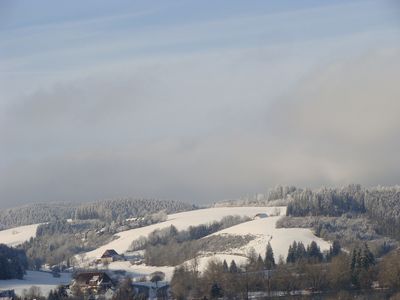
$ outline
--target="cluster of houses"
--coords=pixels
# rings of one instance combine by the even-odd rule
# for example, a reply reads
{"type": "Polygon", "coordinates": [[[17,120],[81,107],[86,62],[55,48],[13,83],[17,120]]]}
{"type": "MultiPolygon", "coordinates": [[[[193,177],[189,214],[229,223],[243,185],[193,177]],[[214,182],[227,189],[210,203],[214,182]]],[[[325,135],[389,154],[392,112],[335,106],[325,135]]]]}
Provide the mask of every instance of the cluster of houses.
{"type": "MultiPolygon", "coordinates": [[[[91,295],[91,299],[96,299],[100,295],[107,299],[111,299],[113,296],[121,280],[111,272],[102,270],[103,271],[84,271],[78,272],[68,287],[70,291],[75,291],[79,290],[82,294],[91,295]]],[[[132,286],[137,294],[143,295],[145,299],[169,299],[169,284],[164,281],[155,282],[149,281],[145,281],[143,282],[132,282],[132,286]]]]}
{"type": "MultiPolygon", "coordinates": [[[[111,299],[117,289],[119,284],[125,277],[125,271],[93,270],[86,270],[84,271],[77,271],[71,283],[65,287],[71,291],[79,291],[83,294],[90,295],[92,299],[97,299],[99,295],[107,299],[111,299]]],[[[141,278],[141,281],[133,281],[132,286],[137,294],[143,295],[145,299],[169,299],[169,283],[163,280],[165,275],[160,272],[156,272],[146,277],[141,278]],[[152,278],[157,278],[157,280],[149,280],[152,278]]],[[[96,262],[104,265],[107,265],[112,262],[125,260],[125,256],[118,254],[113,248],[105,251],[101,257],[96,262]]]]}

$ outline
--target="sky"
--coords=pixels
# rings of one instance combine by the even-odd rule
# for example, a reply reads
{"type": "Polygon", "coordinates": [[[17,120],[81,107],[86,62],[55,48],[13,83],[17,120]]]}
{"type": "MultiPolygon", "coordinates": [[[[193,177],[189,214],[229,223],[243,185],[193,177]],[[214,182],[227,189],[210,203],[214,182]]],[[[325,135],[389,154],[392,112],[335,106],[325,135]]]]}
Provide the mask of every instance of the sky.
{"type": "Polygon", "coordinates": [[[104,1],[0,0],[0,208],[49,201],[91,201],[110,198],[129,197],[172,199],[199,204],[204,204],[264,192],[277,185],[295,185],[304,187],[333,186],[357,183],[367,186],[399,184],[400,172],[400,6],[397,1],[286,1],[174,1],[104,1]]]}

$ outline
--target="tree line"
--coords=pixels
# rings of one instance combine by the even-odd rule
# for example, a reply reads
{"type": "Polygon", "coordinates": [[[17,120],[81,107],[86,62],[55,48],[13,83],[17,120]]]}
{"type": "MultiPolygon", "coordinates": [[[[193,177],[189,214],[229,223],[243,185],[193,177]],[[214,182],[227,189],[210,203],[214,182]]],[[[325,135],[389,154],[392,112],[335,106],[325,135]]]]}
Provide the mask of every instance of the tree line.
{"type": "Polygon", "coordinates": [[[349,185],[349,186],[338,188],[323,188],[316,190],[299,190],[291,194],[291,200],[288,204],[287,209],[287,216],[301,217],[308,216],[322,216],[339,217],[345,214],[350,214],[353,216],[366,216],[374,226],[378,234],[389,236],[399,240],[400,238],[400,186],[386,187],[363,188],[359,185],[349,185]]]}
{"type": "Polygon", "coordinates": [[[79,220],[98,219],[109,222],[121,219],[136,217],[142,217],[160,211],[164,211],[168,213],[173,213],[195,209],[197,208],[193,205],[178,201],[170,200],[149,199],[121,198],[120,199],[104,200],[87,203],[46,203],[32,204],[19,207],[0,210],[0,230],[18,226],[48,222],[60,219],[74,219],[79,220]]]}
{"type": "Polygon", "coordinates": [[[239,266],[233,259],[229,264],[225,261],[211,260],[203,273],[198,271],[196,263],[182,265],[175,268],[171,284],[172,293],[175,299],[181,300],[190,298],[213,299],[248,299],[250,293],[257,292],[259,297],[285,295],[296,293],[307,290],[321,295],[326,295],[326,299],[365,299],[362,295],[358,298],[354,296],[363,292],[370,296],[377,293],[376,299],[388,299],[394,295],[399,296],[400,286],[400,251],[396,250],[385,256],[378,262],[366,244],[359,245],[349,253],[340,250],[339,245],[333,245],[328,253],[322,254],[322,259],[316,247],[311,244],[304,248],[308,255],[304,253],[302,244],[296,242],[296,246],[291,245],[288,251],[287,264],[281,259],[275,264],[269,253],[273,253],[272,249],[268,250],[268,245],[264,258],[250,253],[247,263],[239,266]],[[288,258],[294,252],[300,259],[288,258]],[[309,259],[314,255],[316,259],[309,259]]]}

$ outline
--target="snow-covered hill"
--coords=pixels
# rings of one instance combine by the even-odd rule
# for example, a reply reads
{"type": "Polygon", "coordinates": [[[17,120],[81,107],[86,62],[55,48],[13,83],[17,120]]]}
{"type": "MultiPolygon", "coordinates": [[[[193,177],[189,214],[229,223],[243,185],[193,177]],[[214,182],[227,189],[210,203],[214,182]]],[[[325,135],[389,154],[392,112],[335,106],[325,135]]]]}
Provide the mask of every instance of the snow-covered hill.
{"type": "MultiPolygon", "coordinates": [[[[265,214],[269,217],[256,219],[222,230],[212,235],[239,235],[244,236],[249,234],[255,236],[253,240],[243,247],[233,249],[229,249],[220,253],[210,253],[204,252],[198,257],[199,269],[202,270],[210,259],[216,258],[221,260],[225,259],[229,262],[233,259],[239,264],[246,262],[246,255],[252,247],[259,253],[264,256],[267,243],[270,242],[274,251],[276,260],[281,256],[285,259],[290,244],[294,241],[301,241],[306,245],[315,240],[323,251],[329,249],[330,244],[322,239],[315,236],[311,230],[302,228],[276,228],[276,223],[286,212],[286,207],[214,207],[206,209],[185,212],[169,215],[167,221],[140,228],[125,231],[117,234],[115,240],[93,251],[86,253],[85,260],[88,262],[100,257],[106,249],[113,249],[121,254],[127,252],[133,240],[137,239],[141,236],[146,236],[156,229],[160,229],[173,225],[179,230],[183,230],[189,227],[221,220],[225,216],[234,215],[247,216],[252,218],[257,214],[265,214]]],[[[168,280],[172,276],[173,266],[155,267],[143,265],[131,265],[129,261],[112,263],[107,267],[110,269],[123,269],[127,271],[136,278],[146,274],[159,270],[165,272],[168,280]]]]}
{"type": "Polygon", "coordinates": [[[264,255],[268,241],[270,241],[276,260],[281,256],[286,259],[287,252],[290,244],[294,241],[301,242],[306,245],[311,243],[311,241],[316,241],[322,250],[328,250],[331,244],[315,236],[311,230],[302,228],[276,228],[276,222],[282,217],[278,216],[272,216],[270,217],[258,219],[243,223],[237,225],[220,231],[213,235],[222,235],[226,234],[235,235],[242,235],[251,234],[256,236],[257,238],[253,240],[244,247],[237,249],[232,249],[226,253],[244,254],[245,255],[252,246],[259,254],[264,255]]]}
{"type": "Polygon", "coordinates": [[[219,207],[217,208],[210,208],[184,212],[168,215],[168,220],[164,222],[155,224],[148,226],[125,231],[116,234],[117,239],[93,251],[86,253],[86,259],[93,259],[98,258],[108,249],[113,249],[120,253],[125,253],[129,248],[133,240],[137,239],[141,236],[146,236],[156,229],[164,228],[173,225],[179,230],[183,230],[189,227],[221,220],[224,216],[235,215],[254,217],[257,213],[278,214],[285,214],[287,208],[283,207],[219,207]]]}
{"type": "Polygon", "coordinates": [[[37,227],[41,224],[34,224],[32,225],[22,226],[9,229],[0,231],[0,242],[9,246],[16,246],[28,240],[32,237],[36,237],[36,231],[37,227]]]}

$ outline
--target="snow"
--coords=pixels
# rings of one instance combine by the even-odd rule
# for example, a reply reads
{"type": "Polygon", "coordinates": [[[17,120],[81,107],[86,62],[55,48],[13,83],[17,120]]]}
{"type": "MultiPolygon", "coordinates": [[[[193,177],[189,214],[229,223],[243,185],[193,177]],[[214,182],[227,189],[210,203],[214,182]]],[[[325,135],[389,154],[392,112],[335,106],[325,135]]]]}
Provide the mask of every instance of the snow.
{"type": "MultiPolygon", "coordinates": [[[[221,261],[226,260],[229,265],[233,259],[239,267],[247,261],[246,255],[252,247],[263,256],[265,255],[266,246],[269,240],[273,249],[276,263],[281,255],[285,260],[289,246],[293,241],[302,242],[307,245],[316,240],[322,251],[329,249],[330,243],[320,238],[316,237],[310,229],[298,228],[276,228],[276,223],[286,212],[286,207],[214,207],[210,208],[174,214],[168,216],[168,220],[164,222],[144,227],[121,232],[117,234],[119,238],[93,251],[86,254],[87,261],[97,258],[102,255],[105,250],[110,249],[115,249],[119,254],[126,253],[132,241],[142,236],[146,236],[154,230],[164,228],[173,224],[179,230],[187,229],[190,226],[194,226],[220,220],[225,216],[232,215],[248,216],[252,218],[261,213],[265,213],[268,217],[255,219],[220,231],[212,235],[252,235],[256,238],[243,247],[232,249],[219,253],[209,253],[205,252],[201,253],[197,259],[198,267],[199,271],[204,270],[211,259],[216,259],[221,261]]],[[[109,263],[108,269],[113,270],[124,270],[135,279],[142,277],[156,271],[160,271],[164,272],[166,276],[166,280],[170,280],[172,277],[174,266],[164,266],[160,267],[148,266],[144,264],[136,265],[132,265],[128,260],[109,263]]],[[[185,262],[190,265],[193,261],[185,262]]]]}
{"type": "Polygon", "coordinates": [[[276,222],[282,217],[278,216],[274,216],[272,217],[258,219],[243,223],[237,225],[220,231],[213,234],[214,235],[223,235],[227,234],[234,235],[242,235],[251,234],[257,237],[244,247],[237,249],[231,249],[230,252],[237,254],[241,254],[245,255],[252,246],[258,254],[259,252],[263,257],[265,254],[266,246],[269,241],[274,252],[274,256],[277,263],[280,255],[285,260],[290,243],[291,245],[294,241],[301,242],[306,246],[314,241],[320,246],[321,250],[329,250],[330,243],[320,238],[316,237],[310,229],[300,228],[276,228],[276,222]]]}
{"type": "Polygon", "coordinates": [[[14,289],[17,295],[21,295],[24,290],[28,290],[32,286],[36,286],[40,288],[43,295],[47,295],[53,289],[57,288],[58,285],[63,284],[68,284],[71,279],[71,273],[61,273],[61,277],[57,278],[53,277],[50,273],[46,272],[34,271],[27,271],[27,274],[25,275],[23,280],[14,279],[10,280],[0,280],[0,290],[9,289],[14,289]]]}
{"type": "Polygon", "coordinates": [[[218,207],[216,208],[212,208],[202,209],[168,215],[167,221],[149,226],[124,231],[116,234],[117,239],[112,241],[109,243],[90,252],[86,253],[85,259],[90,260],[98,258],[108,249],[114,249],[120,254],[127,252],[133,240],[137,239],[141,236],[146,236],[156,229],[164,228],[173,225],[179,230],[187,229],[190,226],[194,226],[220,220],[225,216],[236,215],[253,217],[258,213],[266,213],[267,215],[274,214],[278,210],[282,215],[285,214],[285,207],[218,207]]]}
{"type": "MultiPolygon", "coordinates": [[[[163,272],[165,275],[165,279],[169,281],[172,277],[174,268],[173,266],[164,266],[158,267],[152,266],[148,266],[144,264],[138,265],[133,265],[128,261],[118,261],[112,262],[106,268],[111,271],[118,270],[122,270],[126,271],[129,276],[135,281],[140,279],[154,272],[159,271],[163,272]]],[[[101,270],[101,265],[99,267],[101,270]]]]}
{"type": "Polygon", "coordinates": [[[36,231],[37,227],[41,224],[34,224],[32,225],[22,226],[5,230],[0,231],[0,242],[9,246],[17,246],[28,240],[32,237],[36,237],[36,231]]]}

